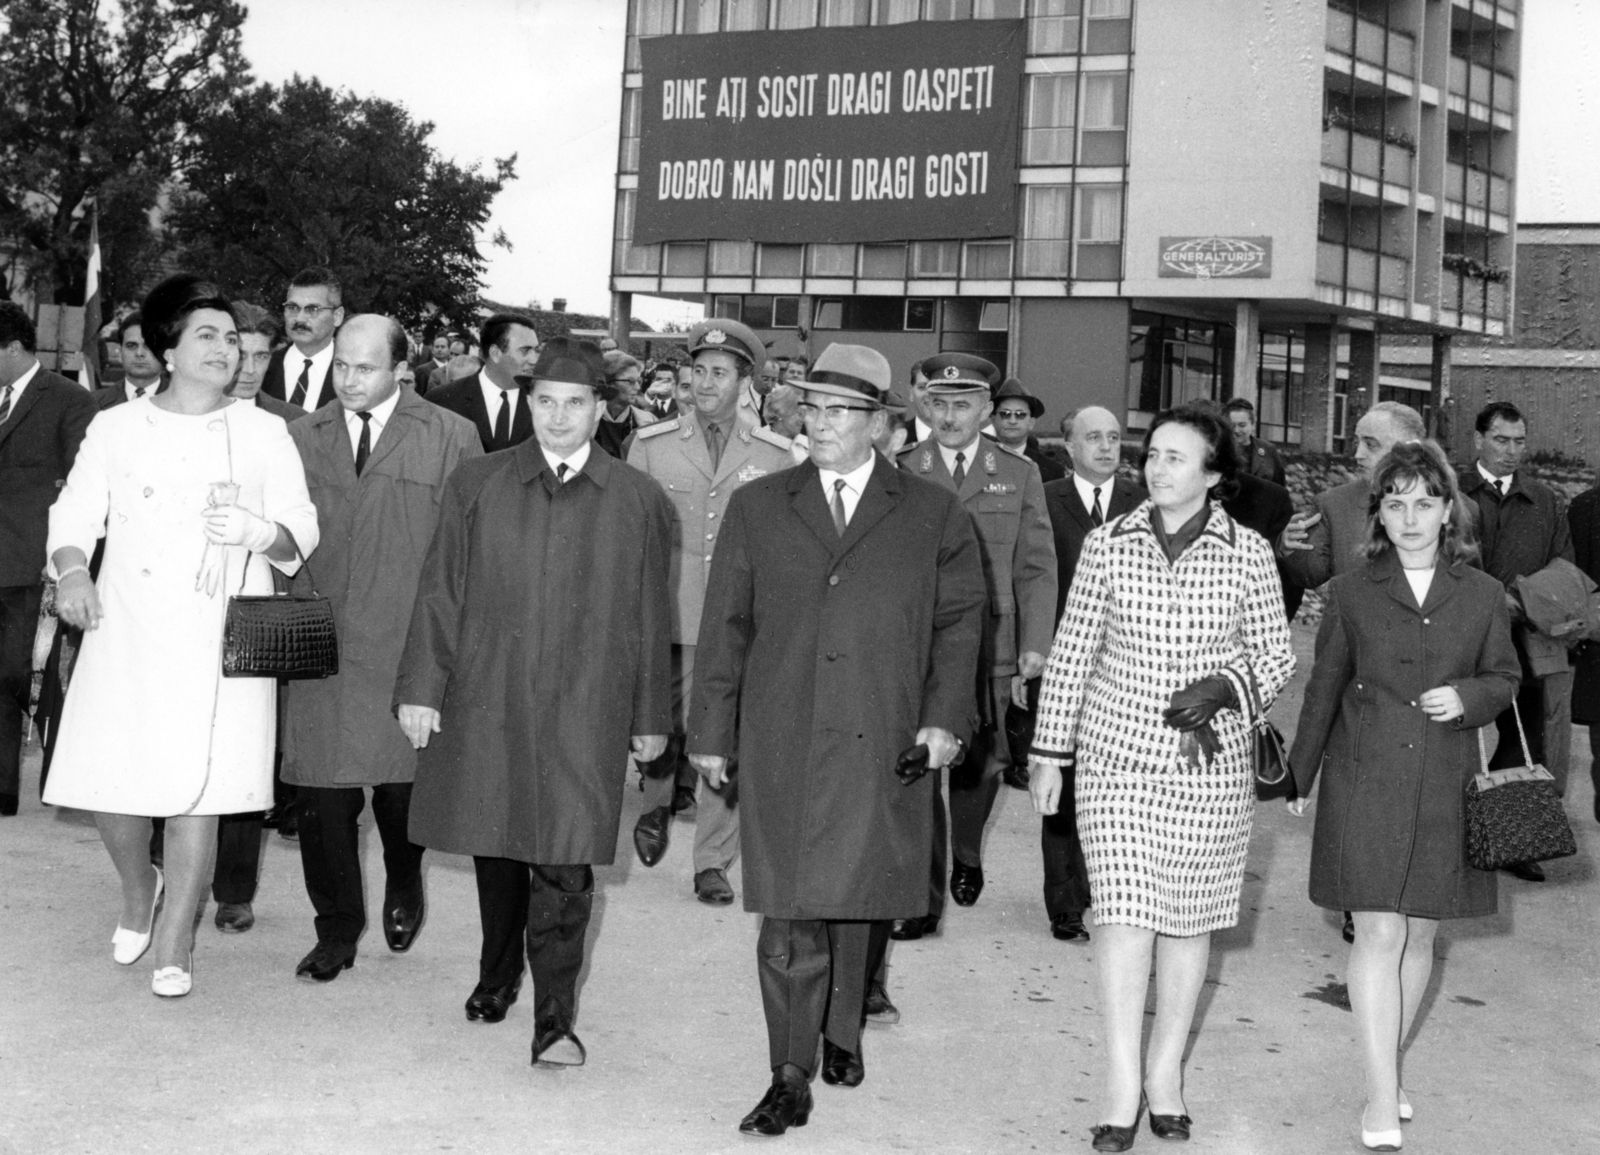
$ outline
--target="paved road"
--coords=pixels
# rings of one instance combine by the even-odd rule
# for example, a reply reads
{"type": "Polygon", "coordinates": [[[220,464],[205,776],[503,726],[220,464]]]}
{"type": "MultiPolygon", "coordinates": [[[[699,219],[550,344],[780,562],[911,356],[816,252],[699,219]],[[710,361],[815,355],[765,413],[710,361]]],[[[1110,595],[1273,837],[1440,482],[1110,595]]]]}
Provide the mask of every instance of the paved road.
{"type": "MultiPolygon", "coordinates": [[[[227,937],[202,924],[192,996],[168,1003],[149,994],[149,970],[114,966],[107,945],[118,911],[113,872],[87,815],[43,810],[34,791],[17,818],[0,820],[0,1154],[153,1151],[169,1153],[722,1152],[748,1148],[734,1128],[768,1081],[754,958],[755,917],[701,906],[691,897],[690,827],[680,820],[668,859],[648,871],[629,853],[597,876],[599,894],[578,1027],[591,1056],[585,1069],[554,1073],[530,1068],[531,1007],[524,1001],[497,1027],[468,1024],[460,1008],[475,979],[477,915],[469,860],[428,855],[429,922],[409,955],[391,956],[373,927],[353,970],[325,987],[296,982],[292,970],[313,939],[294,845],[269,835],[254,932],[227,937]]],[[[1005,790],[988,838],[988,888],[974,909],[953,908],[939,937],[896,947],[891,985],[903,1023],[866,1034],[867,1082],[850,1091],[819,1085],[812,1122],[777,1143],[796,1152],[1085,1152],[1099,1083],[1091,948],[1050,939],[1038,891],[1037,825],[1022,794],[1005,790]]],[[[1404,1078],[1418,1113],[1405,1145],[1409,1153],[1600,1152],[1600,1132],[1589,1104],[1600,1077],[1600,918],[1594,865],[1600,844],[1587,777],[1577,773],[1570,803],[1581,854],[1552,866],[1543,887],[1502,879],[1499,915],[1443,928],[1434,985],[1404,1078]]],[[[1258,812],[1241,926],[1218,936],[1186,1080],[1196,1153],[1356,1153],[1362,1093],[1336,919],[1305,900],[1310,824],[1271,804],[1258,812]]],[[[370,900],[381,897],[381,848],[365,831],[370,900]]],[[[1293,720],[1298,680],[1275,716],[1293,720]]],[[[623,823],[630,830],[640,802],[630,789],[623,823]]],[[[1310,634],[1295,631],[1304,667],[1310,634]]],[[[1138,1149],[1158,1145],[1145,1129],[1138,1149]]]]}

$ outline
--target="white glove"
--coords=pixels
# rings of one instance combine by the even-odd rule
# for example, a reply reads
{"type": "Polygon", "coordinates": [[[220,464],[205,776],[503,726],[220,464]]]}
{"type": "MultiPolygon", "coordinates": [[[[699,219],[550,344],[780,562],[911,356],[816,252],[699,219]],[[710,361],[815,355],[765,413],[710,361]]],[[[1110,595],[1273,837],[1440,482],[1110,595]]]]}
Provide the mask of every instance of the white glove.
{"type": "Polygon", "coordinates": [[[226,568],[226,551],[219,545],[208,540],[205,547],[200,568],[197,573],[195,589],[204,593],[209,597],[215,597],[223,582],[226,568]]]}
{"type": "Polygon", "coordinates": [[[208,540],[220,545],[242,545],[257,553],[265,553],[277,540],[278,526],[236,505],[209,508],[204,512],[205,532],[208,540]]]}

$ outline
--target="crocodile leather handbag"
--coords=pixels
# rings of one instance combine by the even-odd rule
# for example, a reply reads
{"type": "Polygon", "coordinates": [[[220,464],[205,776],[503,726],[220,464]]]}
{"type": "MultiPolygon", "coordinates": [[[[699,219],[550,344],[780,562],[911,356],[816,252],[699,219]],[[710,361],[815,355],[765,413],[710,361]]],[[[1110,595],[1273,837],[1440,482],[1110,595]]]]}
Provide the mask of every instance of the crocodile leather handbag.
{"type": "Polygon", "coordinates": [[[1466,850],[1469,863],[1477,869],[1491,871],[1510,866],[1575,855],[1576,842],[1552,773],[1532,760],[1520,719],[1512,702],[1524,757],[1524,765],[1491,771],[1481,728],[1478,733],[1481,770],[1466,785],[1466,850]]]}
{"type": "Polygon", "coordinates": [[[290,680],[327,678],[339,672],[339,655],[331,602],[316,591],[313,578],[311,594],[234,595],[228,599],[224,628],[222,670],[224,677],[266,677],[290,680]]]}

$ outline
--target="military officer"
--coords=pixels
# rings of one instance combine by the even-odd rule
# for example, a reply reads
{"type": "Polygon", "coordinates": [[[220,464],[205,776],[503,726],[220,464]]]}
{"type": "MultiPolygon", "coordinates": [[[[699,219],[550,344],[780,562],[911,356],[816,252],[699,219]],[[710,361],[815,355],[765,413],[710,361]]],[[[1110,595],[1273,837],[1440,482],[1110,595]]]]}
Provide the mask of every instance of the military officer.
{"type": "MultiPolygon", "coordinates": [[[[654,866],[667,851],[672,811],[693,804],[695,772],[682,757],[685,703],[692,685],[695,649],[714,548],[731,493],[747,482],[793,466],[789,439],[761,424],[757,408],[745,402],[753,391],[754,377],[768,357],[763,343],[750,328],[729,319],[712,319],[695,326],[686,341],[693,367],[692,413],[637,429],[626,460],[661,483],[675,507],[678,527],[670,564],[674,596],[672,640],[674,735],[662,760],[642,769],[646,803],[633,835],[638,856],[646,866],[654,866]],[[678,793],[688,794],[674,806],[678,793]]],[[[710,904],[728,904],[735,898],[726,873],[739,849],[736,780],[714,790],[702,784],[697,805],[694,862],[696,896],[710,904]]]]}
{"type": "MultiPolygon", "coordinates": [[[[1003,728],[1006,707],[1014,695],[1025,696],[1027,680],[1041,675],[1052,640],[1056,594],[1056,559],[1041,477],[1034,462],[1007,452],[980,432],[993,412],[992,392],[1000,382],[1000,371],[987,360],[968,354],[946,353],[926,360],[927,404],[934,435],[900,453],[901,468],[955,491],[975,522],[990,599],[979,669],[979,724],[965,760],[950,771],[950,895],[959,906],[975,904],[984,885],[981,858],[982,835],[1002,777],[1012,761],[1003,728]]],[[[897,920],[892,933],[895,938],[917,938],[936,929],[944,907],[945,822],[942,799],[935,790],[935,844],[930,882],[930,911],[924,918],[897,920]]]]}

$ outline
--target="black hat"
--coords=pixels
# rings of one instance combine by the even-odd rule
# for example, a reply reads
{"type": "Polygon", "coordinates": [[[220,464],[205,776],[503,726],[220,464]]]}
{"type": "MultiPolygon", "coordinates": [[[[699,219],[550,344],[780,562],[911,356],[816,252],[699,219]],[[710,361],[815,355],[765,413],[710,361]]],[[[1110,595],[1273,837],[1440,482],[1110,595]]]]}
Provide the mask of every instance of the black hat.
{"type": "Polygon", "coordinates": [[[1027,403],[1032,418],[1038,419],[1045,413],[1045,405],[1041,400],[1026,392],[1020,381],[1014,377],[1007,377],[994,394],[992,399],[996,405],[1004,399],[1021,399],[1027,403]]]}
{"type": "Polygon", "coordinates": [[[930,393],[961,393],[977,391],[991,392],[999,385],[1001,376],[997,367],[985,359],[970,354],[951,352],[928,358],[922,364],[922,371],[927,378],[927,388],[930,393]]]}
{"type": "Polygon", "coordinates": [[[519,385],[547,381],[585,385],[595,389],[603,399],[609,400],[614,390],[607,384],[603,356],[597,344],[587,340],[563,337],[549,339],[541,348],[538,359],[529,376],[517,378],[519,385]]]}

